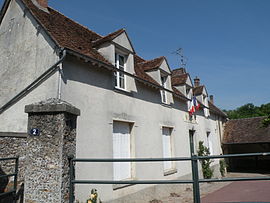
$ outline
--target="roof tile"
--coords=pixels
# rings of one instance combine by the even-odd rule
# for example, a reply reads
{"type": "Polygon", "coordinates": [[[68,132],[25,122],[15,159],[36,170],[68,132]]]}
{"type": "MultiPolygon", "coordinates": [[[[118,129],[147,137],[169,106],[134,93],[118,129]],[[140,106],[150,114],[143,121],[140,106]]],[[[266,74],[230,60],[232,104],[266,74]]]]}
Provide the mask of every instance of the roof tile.
{"type": "Polygon", "coordinates": [[[270,141],[270,126],[266,128],[261,127],[261,121],[267,117],[253,117],[255,118],[250,118],[240,119],[230,120],[226,123],[225,128],[223,142],[223,144],[239,144],[258,143],[269,143],[270,141]]]}

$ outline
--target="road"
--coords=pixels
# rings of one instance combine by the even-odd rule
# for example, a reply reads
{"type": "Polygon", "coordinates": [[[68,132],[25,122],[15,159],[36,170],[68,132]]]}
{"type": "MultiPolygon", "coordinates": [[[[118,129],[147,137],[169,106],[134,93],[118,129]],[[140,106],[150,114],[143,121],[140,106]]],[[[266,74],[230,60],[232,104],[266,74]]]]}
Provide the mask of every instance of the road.
{"type": "Polygon", "coordinates": [[[263,203],[267,202],[270,203],[270,181],[244,181],[240,182],[234,182],[216,191],[205,196],[201,199],[201,203],[216,203],[235,202],[233,203],[239,202],[260,203],[264,202],[263,203]]]}

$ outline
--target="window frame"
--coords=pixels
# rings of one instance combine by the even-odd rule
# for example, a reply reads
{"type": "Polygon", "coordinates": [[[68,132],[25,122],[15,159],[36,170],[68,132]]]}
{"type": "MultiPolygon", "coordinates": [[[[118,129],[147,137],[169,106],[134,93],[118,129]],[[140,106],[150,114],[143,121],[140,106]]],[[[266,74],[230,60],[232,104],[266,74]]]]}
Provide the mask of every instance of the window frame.
{"type": "MultiPolygon", "coordinates": [[[[165,104],[168,104],[168,100],[166,91],[164,90],[159,91],[161,92],[161,102],[165,104]]],[[[168,76],[166,75],[161,75],[160,78],[161,82],[161,86],[164,88],[167,88],[167,82],[168,76]]]]}
{"type": "MultiPolygon", "coordinates": [[[[118,71],[114,72],[114,87],[118,89],[126,91],[127,90],[126,83],[126,76],[125,74],[118,71]],[[121,78],[123,82],[123,88],[121,85],[121,78]]],[[[127,56],[121,53],[117,52],[115,52],[115,67],[118,69],[123,69],[121,70],[126,71],[127,56]],[[123,59],[123,63],[125,64],[121,65],[119,64],[120,58],[121,56],[123,59]]]]}

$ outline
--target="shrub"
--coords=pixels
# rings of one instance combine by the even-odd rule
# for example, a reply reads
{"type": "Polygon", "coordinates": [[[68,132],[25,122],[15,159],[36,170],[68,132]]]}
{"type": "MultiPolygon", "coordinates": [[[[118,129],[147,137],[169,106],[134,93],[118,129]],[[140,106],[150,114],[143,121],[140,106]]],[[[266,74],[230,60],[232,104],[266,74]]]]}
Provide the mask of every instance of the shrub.
{"type": "MultiPolygon", "coordinates": [[[[214,170],[210,168],[210,164],[212,163],[212,160],[208,159],[203,159],[201,160],[200,160],[202,167],[203,177],[206,179],[208,179],[212,178],[214,170]]],[[[203,141],[199,141],[199,145],[198,156],[208,156],[210,155],[209,148],[207,148],[207,147],[203,145],[203,141]]]]}

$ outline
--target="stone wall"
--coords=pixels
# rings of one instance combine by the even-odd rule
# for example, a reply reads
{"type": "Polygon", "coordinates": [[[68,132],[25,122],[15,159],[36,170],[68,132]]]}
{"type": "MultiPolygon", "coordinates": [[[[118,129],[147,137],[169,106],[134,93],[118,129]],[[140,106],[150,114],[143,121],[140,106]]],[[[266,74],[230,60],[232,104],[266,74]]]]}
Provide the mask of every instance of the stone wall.
{"type": "MultiPolygon", "coordinates": [[[[25,133],[18,133],[4,132],[0,132],[0,158],[13,157],[19,157],[19,173],[18,180],[21,181],[24,179],[24,170],[26,147],[27,146],[26,139],[27,134],[25,133]]],[[[5,173],[14,173],[15,165],[15,161],[13,160],[9,160],[11,161],[1,161],[0,164],[5,173]]]]}

